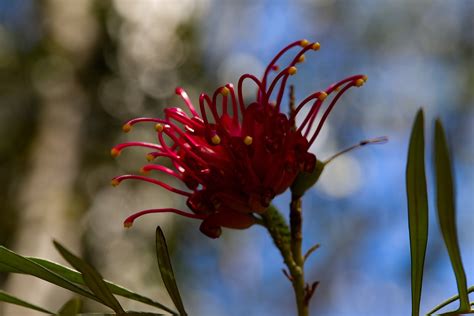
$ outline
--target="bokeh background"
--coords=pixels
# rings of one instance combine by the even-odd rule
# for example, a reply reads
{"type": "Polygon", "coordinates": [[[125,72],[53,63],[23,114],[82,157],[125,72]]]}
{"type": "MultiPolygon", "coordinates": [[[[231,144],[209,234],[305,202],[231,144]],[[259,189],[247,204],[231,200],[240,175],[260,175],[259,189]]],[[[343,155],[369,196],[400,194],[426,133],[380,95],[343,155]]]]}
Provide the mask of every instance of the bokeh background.
{"type": "MultiPolygon", "coordinates": [[[[111,146],[126,140],[153,140],[152,127],[143,126],[126,135],[120,132],[124,120],[139,116],[162,116],[162,107],[181,105],[173,90],[177,85],[184,87],[195,101],[200,91],[210,91],[227,82],[234,82],[245,71],[258,75],[276,52],[291,41],[304,38],[321,42],[321,51],[308,54],[306,62],[292,79],[299,99],[353,73],[366,73],[370,79],[362,89],[351,90],[336,107],[312,149],[321,160],[360,140],[386,134],[391,142],[352,152],[332,162],[318,183],[304,198],[304,225],[305,249],[318,242],[322,247],[307,261],[307,279],[321,281],[311,305],[311,315],[408,315],[410,311],[410,270],[404,173],[409,132],[416,110],[423,105],[426,114],[427,144],[431,144],[434,116],[440,116],[448,132],[455,163],[459,237],[469,285],[474,284],[474,166],[474,1],[432,1],[242,0],[122,0],[96,1],[26,0],[18,1],[0,0],[0,243],[26,255],[39,256],[62,262],[51,245],[53,237],[94,263],[108,279],[169,303],[157,269],[154,254],[154,228],[161,224],[170,244],[174,266],[184,302],[191,315],[292,315],[295,309],[291,287],[281,272],[283,263],[265,230],[257,226],[244,231],[225,230],[221,238],[213,241],[200,233],[196,221],[165,214],[145,217],[125,232],[121,221],[132,212],[146,208],[183,207],[183,199],[146,183],[127,182],[115,189],[108,184],[113,176],[138,170],[147,151],[128,150],[115,161],[108,156],[111,146]]],[[[431,198],[430,229],[422,307],[424,312],[456,292],[455,282],[440,235],[431,198]]],[[[27,277],[0,275],[0,287],[40,305],[56,309],[73,294],[27,277]]],[[[26,310],[0,304],[0,316],[31,315],[26,310]]],[[[288,195],[283,193],[275,202],[287,214],[288,195]]],[[[431,149],[427,148],[428,180],[432,184],[431,149]]],[[[124,300],[127,309],[147,308],[124,300]]],[[[87,302],[89,311],[98,307],[87,302]]]]}

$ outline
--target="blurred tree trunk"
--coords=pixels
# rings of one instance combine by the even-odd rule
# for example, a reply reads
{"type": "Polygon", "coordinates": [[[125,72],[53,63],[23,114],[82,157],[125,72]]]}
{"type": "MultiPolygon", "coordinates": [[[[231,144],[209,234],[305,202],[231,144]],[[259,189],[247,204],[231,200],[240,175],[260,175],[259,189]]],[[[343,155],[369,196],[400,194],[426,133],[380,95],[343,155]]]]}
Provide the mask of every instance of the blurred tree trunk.
{"type": "MultiPolygon", "coordinates": [[[[97,37],[97,25],[92,13],[92,1],[71,1],[49,0],[42,2],[42,12],[45,25],[45,42],[47,54],[32,67],[32,79],[38,94],[40,113],[37,135],[30,158],[30,170],[24,181],[18,200],[20,212],[19,217],[19,228],[13,249],[21,254],[46,258],[56,261],[61,261],[51,242],[53,238],[59,240],[69,248],[76,251],[80,248],[81,226],[78,222],[80,214],[74,205],[74,187],[79,165],[79,145],[81,123],[83,119],[87,102],[86,92],[78,80],[78,72],[87,65],[87,61],[93,50],[97,37]]],[[[7,282],[6,290],[21,298],[55,310],[72,294],[34,278],[15,275],[11,275],[7,282]],[[48,306],[48,302],[54,302],[54,306],[48,306]]],[[[4,316],[17,315],[35,315],[39,313],[11,305],[3,305],[4,316]]]]}

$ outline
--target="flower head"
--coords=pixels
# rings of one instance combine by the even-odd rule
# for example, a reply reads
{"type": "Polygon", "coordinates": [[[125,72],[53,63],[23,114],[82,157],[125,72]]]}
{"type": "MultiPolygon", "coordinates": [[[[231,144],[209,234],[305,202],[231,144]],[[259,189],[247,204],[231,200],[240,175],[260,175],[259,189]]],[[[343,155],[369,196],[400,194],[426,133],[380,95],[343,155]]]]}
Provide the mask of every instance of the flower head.
{"type": "Polygon", "coordinates": [[[118,156],[124,148],[132,146],[148,147],[153,151],[146,156],[151,163],[142,167],[143,173],[162,172],[177,178],[185,184],[186,190],[179,189],[157,179],[143,175],[122,175],[113,179],[111,184],[116,185],[126,179],[136,179],[150,182],[187,198],[187,205],[193,213],[169,208],[145,210],[132,215],[125,220],[124,225],[130,227],[136,218],[149,213],[172,212],[202,221],[200,230],[209,237],[216,238],[221,234],[221,227],[244,229],[255,223],[254,213],[261,213],[265,211],[274,197],[288,189],[300,171],[312,172],[317,158],[307,150],[315,140],[330,112],[343,93],[353,86],[361,87],[368,78],[363,75],[354,75],[331,85],[327,89],[313,93],[303,100],[287,115],[280,110],[288,78],[297,72],[296,65],[304,60],[304,52],[320,49],[320,44],[302,40],[291,43],[277,54],[267,67],[261,80],[250,74],[245,74],[240,77],[236,88],[230,83],[218,88],[211,97],[203,92],[199,98],[199,114],[183,88],[177,88],[176,93],[184,101],[189,113],[179,108],[168,108],[164,110],[164,118],[138,118],[128,121],[123,127],[124,132],[129,132],[134,124],[141,122],[153,122],[157,135],[158,143],[130,142],[117,145],[111,151],[112,156],[118,156]],[[258,90],[255,99],[249,102],[244,100],[243,84],[247,80],[253,82],[258,90]],[[279,58],[293,48],[300,48],[291,62],[280,71],[277,65],[279,58]],[[295,126],[296,117],[304,106],[310,107],[300,126],[295,126]],[[316,119],[324,102],[330,95],[332,98],[316,125],[316,119]],[[169,159],[172,169],[160,164],[159,159],[169,159]],[[272,71],[278,73],[270,79],[272,71]]]}

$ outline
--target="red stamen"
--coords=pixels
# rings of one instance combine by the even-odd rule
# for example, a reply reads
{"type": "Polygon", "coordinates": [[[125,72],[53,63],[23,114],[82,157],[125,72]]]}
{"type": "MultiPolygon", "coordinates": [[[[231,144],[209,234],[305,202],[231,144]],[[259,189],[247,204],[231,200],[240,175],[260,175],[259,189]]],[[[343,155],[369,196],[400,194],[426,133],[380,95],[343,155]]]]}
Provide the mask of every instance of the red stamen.
{"type": "Polygon", "coordinates": [[[244,74],[239,78],[238,87],[238,94],[240,106],[241,113],[244,113],[246,108],[244,101],[243,94],[243,83],[245,79],[249,79],[253,81],[254,81],[258,88],[258,90],[262,92],[264,100],[266,94],[264,88],[264,87],[257,77],[253,75],[249,74],[244,74]]]}
{"type": "Polygon", "coordinates": [[[300,40],[292,43],[287,46],[280,51],[272,60],[268,65],[264,73],[262,80],[262,85],[264,89],[261,90],[263,91],[267,90],[266,89],[266,85],[268,76],[273,67],[280,57],[286,52],[292,48],[296,46],[300,46],[301,44],[304,40],[300,40]]]}
{"type": "Polygon", "coordinates": [[[183,178],[182,176],[173,170],[168,168],[164,166],[159,165],[149,164],[150,165],[146,165],[141,169],[146,172],[147,172],[151,170],[154,170],[163,172],[180,180],[184,179],[183,178]]]}
{"type": "Polygon", "coordinates": [[[228,96],[226,95],[222,95],[222,106],[223,114],[222,112],[223,116],[225,113],[227,116],[228,112],[227,108],[228,100],[228,96]]]}
{"type": "MultiPolygon", "coordinates": [[[[290,64],[286,69],[290,69],[290,68],[295,66],[299,61],[301,56],[307,51],[313,48],[313,45],[315,45],[318,43],[312,43],[303,47],[300,51],[294,58],[290,64]]],[[[291,73],[287,73],[285,77],[283,79],[280,86],[276,101],[277,109],[280,110],[281,98],[282,100],[283,95],[286,85],[286,83],[290,74],[291,73]]],[[[284,70],[273,80],[267,93],[269,99],[271,95],[273,90],[281,76],[282,72],[284,74],[285,70],[284,70]]]]}
{"type": "Polygon", "coordinates": [[[200,127],[196,121],[188,117],[181,109],[177,108],[167,108],[163,111],[165,112],[165,116],[167,120],[173,119],[178,122],[182,124],[186,127],[193,129],[197,129],[200,127]]]}
{"type": "Polygon", "coordinates": [[[118,181],[118,184],[119,183],[124,180],[134,179],[139,180],[145,181],[162,187],[172,192],[188,197],[192,195],[192,193],[181,190],[173,187],[161,181],[147,177],[143,176],[135,175],[124,175],[113,178],[113,181],[118,181]]]}
{"type": "Polygon", "coordinates": [[[128,142],[120,144],[119,144],[112,148],[119,152],[125,148],[130,147],[138,146],[139,147],[144,147],[158,150],[162,150],[163,149],[162,146],[161,146],[157,144],[145,142],[128,142]]]}
{"type": "Polygon", "coordinates": [[[341,89],[333,99],[323,115],[319,123],[315,132],[311,138],[309,142],[310,146],[312,144],[318,135],[323,125],[329,114],[338,100],[342,95],[346,91],[351,87],[356,85],[354,81],[349,83],[341,89]]]}
{"type": "Polygon", "coordinates": [[[229,89],[231,97],[232,103],[233,117],[233,121],[235,125],[237,125],[239,120],[239,116],[238,111],[237,101],[234,88],[232,84],[230,83],[229,83],[225,86],[229,89]]]}
{"type": "MultiPolygon", "coordinates": [[[[220,117],[217,111],[217,98],[220,94],[222,97],[223,102],[228,100],[227,99],[227,96],[222,94],[222,89],[226,87],[221,87],[217,89],[216,89],[213,95],[212,100],[213,107],[215,108],[217,117],[218,117],[218,121],[216,121],[216,123],[220,122],[220,117]]],[[[227,102],[225,104],[225,109],[224,111],[224,106],[222,107],[223,113],[226,113],[227,111],[227,107],[226,109],[227,102]]]]}
{"type": "Polygon", "coordinates": [[[203,115],[206,127],[208,124],[209,126],[205,109],[205,103],[207,103],[207,104],[210,109],[214,119],[214,123],[220,122],[219,121],[219,119],[215,106],[208,95],[202,92],[199,98],[199,99],[201,114],[203,115]]]}
{"type": "Polygon", "coordinates": [[[314,122],[321,108],[323,101],[318,100],[317,102],[316,100],[312,107],[309,114],[308,115],[302,125],[303,127],[307,122],[308,124],[308,125],[304,133],[304,137],[307,138],[310,132],[314,122]],[[308,119],[309,117],[309,121],[308,119]]]}
{"type": "Polygon", "coordinates": [[[193,146],[197,146],[195,142],[191,136],[186,133],[180,128],[176,125],[168,120],[153,118],[141,117],[143,118],[137,118],[129,121],[125,124],[133,125],[140,122],[152,122],[160,124],[163,124],[164,131],[170,128],[184,138],[193,146]]]}
{"type": "MultiPolygon", "coordinates": [[[[291,65],[280,72],[273,80],[267,92],[267,96],[264,100],[266,105],[268,103],[273,91],[273,90],[280,79],[284,76],[286,78],[290,75],[289,70],[291,67],[291,65]]],[[[286,83],[286,79],[282,84],[283,85],[286,83]]]]}
{"type": "Polygon", "coordinates": [[[164,139],[162,135],[165,134],[172,139],[175,143],[179,144],[179,146],[185,153],[201,163],[202,164],[207,166],[207,162],[200,157],[191,150],[187,145],[193,145],[194,148],[198,148],[198,146],[193,144],[184,142],[181,138],[176,138],[176,136],[170,133],[169,133],[168,129],[164,129],[162,132],[158,133],[159,140],[162,145],[164,150],[168,152],[173,152],[170,147],[166,145],[166,141],[164,139]]]}
{"type": "MultiPolygon", "coordinates": [[[[277,95],[276,104],[276,108],[279,113],[280,110],[280,106],[283,95],[286,85],[286,83],[288,79],[291,74],[289,73],[282,79],[281,83],[280,88],[277,95]]],[[[293,67],[289,67],[290,70],[293,67]]]]}
{"type": "MultiPolygon", "coordinates": [[[[196,171],[200,171],[189,167],[179,156],[172,152],[162,153],[164,152],[152,152],[147,155],[153,156],[153,158],[164,157],[169,158],[172,162],[175,167],[182,173],[186,172],[187,173],[191,175],[194,179],[200,183],[204,183],[204,180],[196,174],[196,171]]],[[[208,164],[207,163],[201,167],[204,169],[208,168],[208,164]]]]}
{"type": "MultiPolygon", "coordinates": [[[[319,99],[322,93],[323,92],[319,91],[312,94],[307,97],[302,101],[300,103],[297,107],[294,114],[297,115],[300,110],[301,110],[303,106],[312,100],[317,98],[319,99]]],[[[326,98],[327,96],[327,95],[323,97],[326,98]]]]}
{"type": "Polygon", "coordinates": [[[194,116],[199,116],[194,107],[188,95],[184,90],[183,88],[179,87],[177,87],[175,91],[176,94],[181,96],[188,108],[193,115],[194,116]]]}
{"type": "MultiPolygon", "coordinates": [[[[314,103],[309,113],[306,117],[303,122],[297,130],[301,132],[306,124],[308,124],[307,128],[304,133],[304,137],[308,136],[315,119],[316,118],[322,103],[317,101],[318,102],[314,103]]],[[[357,80],[363,79],[365,82],[366,78],[364,75],[354,75],[329,86],[325,91],[326,95],[325,98],[334,91],[338,91],[341,86],[351,81],[350,87],[356,85],[357,80]]],[[[322,127],[322,125],[342,93],[340,90],[338,94],[331,103],[327,110],[324,114],[322,119],[319,124],[315,134],[314,134],[310,141],[310,145],[314,141],[319,132],[322,127]]],[[[295,112],[295,116],[301,110],[304,105],[316,97],[320,96],[321,92],[316,92],[309,96],[299,104],[295,112]]],[[[346,87],[343,91],[347,90],[346,87]]]]}
{"type": "Polygon", "coordinates": [[[139,117],[141,118],[136,118],[128,121],[125,125],[129,125],[132,126],[138,123],[143,122],[150,122],[161,123],[166,124],[167,122],[166,120],[155,118],[143,117],[139,117]]]}
{"type": "Polygon", "coordinates": [[[135,219],[144,215],[154,213],[173,213],[186,217],[194,219],[198,219],[202,220],[206,218],[205,216],[201,215],[188,213],[177,209],[171,208],[164,208],[162,209],[154,209],[144,210],[133,214],[125,219],[124,223],[124,227],[128,228],[132,226],[135,219]]]}
{"type": "Polygon", "coordinates": [[[348,82],[353,81],[357,81],[358,79],[362,79],[366,78],[365,75],[361,75],[354,75],[350,77],[344,79],[336,83],[329,86],[325,91],[328,95],[339,88],[342,85],[348,82]]]}

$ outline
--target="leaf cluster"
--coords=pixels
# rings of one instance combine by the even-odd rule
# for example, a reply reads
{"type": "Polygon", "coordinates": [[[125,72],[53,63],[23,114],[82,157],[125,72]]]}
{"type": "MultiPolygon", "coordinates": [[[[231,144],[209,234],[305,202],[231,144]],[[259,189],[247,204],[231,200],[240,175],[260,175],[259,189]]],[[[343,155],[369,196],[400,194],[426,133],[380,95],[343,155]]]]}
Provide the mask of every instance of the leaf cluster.
{"type": "MultiPolygon", "coordinates": [[[[411,259],[412,314],[412,316],[419,316],[424,266],[428,235],[429,212],[427,186],[425,171],[425,148],[424,125],[424,112],[420,109],[417,114],[413,126],[410,139],[406,170],[406,182],[411,259]]],[[[447,141],[441,121],[437,119],[435,123],[434,134],[434,154],[436,198],[437,214],[440,227],[457,283],[458,294],[433,308],[427,315],[431,315],[447,305],[457,300],[460,302],[458,309],[440,315],[455,315],[473,313],[469,299],[468,294],[474,291],[474,286],[468,289],[465,272],[463,267],[457,235],[456,222],[456,213],[452,165],[447,141]]]]}
{"type": "MultiPolygon", "coordinates": [[[[95,301],[111,309],[114,314],[101,314],[105,315],[165,315],[161,314],[132,311],[125,311],[117,299],[116,295],[149,305],[173,315],[187,315],[180,297],[173,271],[165,239],[162,230],[158,226],[156,234],[156,246],[159,269],[169,294],[177,308],[178,312],[157,301],[109,281],[103,279],[101,275],[92,265],[75,255],[58,242],[54,240],[54,245],[61,255],[74,269],[44,259],[22,256],[0,245],[0,272],[25,274],[38,278],[68,290],[81,296],[95,301]]],[[[0,290],[0,301],[6,302],[48,314],[62,316],[89,315],[82,313],[82,302],[78,297],[74,297],[62,305],[56,312],[40,307],[4,292],[0,290]]]]}

